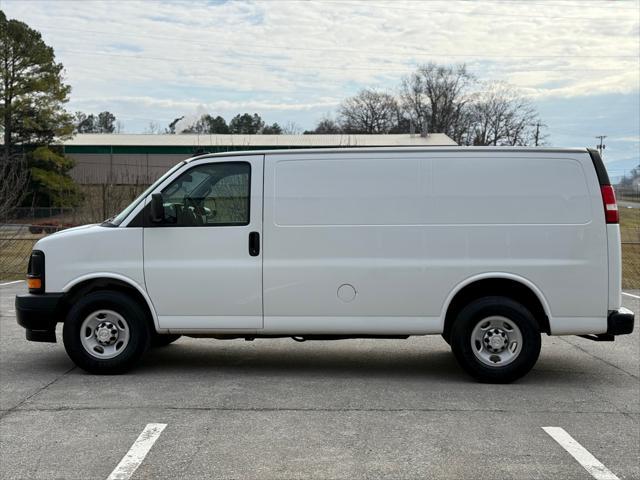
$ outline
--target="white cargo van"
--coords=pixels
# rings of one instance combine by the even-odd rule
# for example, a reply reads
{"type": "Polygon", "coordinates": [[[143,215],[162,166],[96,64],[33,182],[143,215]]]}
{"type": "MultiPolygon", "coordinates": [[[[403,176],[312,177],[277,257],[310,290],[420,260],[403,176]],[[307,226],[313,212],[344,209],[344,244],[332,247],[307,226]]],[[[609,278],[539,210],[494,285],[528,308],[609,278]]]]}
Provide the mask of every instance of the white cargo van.
{"type": "Polygon", "coordinates": [[[30,293],[16,297],[17,318],[29,340],[55,342],[55,324],[62,321],[65,350],[77,365],[91,373],[118,373],[130,369],[150,345],[165,345],[182,335],[246,339],[284,337],[306,340],[357,338],[405,338],[412,335],[442,334],[463,368],[480,381],[509,382],[529,372],[539,356],[542,333],[554,335],[583,335],[598,341],[633,331],[634,314],[621,307],[621,255],[617,205],[602,161],[596,151],[584,149],[465,148],[402,148],[299,150],[231,153],[199,156],[176,165],[117,216],[101,224],[68,229],[37,242],[27,270],[30,293]]]}

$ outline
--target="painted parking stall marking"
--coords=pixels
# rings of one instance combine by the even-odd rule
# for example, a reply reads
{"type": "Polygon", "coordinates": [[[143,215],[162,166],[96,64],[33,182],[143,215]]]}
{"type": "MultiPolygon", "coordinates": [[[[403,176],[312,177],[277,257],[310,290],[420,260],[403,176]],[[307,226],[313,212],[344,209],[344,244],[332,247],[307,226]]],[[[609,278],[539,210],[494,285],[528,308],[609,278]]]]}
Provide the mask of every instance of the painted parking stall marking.
{"type": "Polygon", "coordinates": [[[127,453],[116,467],[107,478],[107,480],[129,480],[133,474],[140,465],[164,429],[166,428],[167,424],[155,423],[149,423],[145,428],[133,444],[127,453]]]}
{"type": "Polygon", "coordinates": [[[0,283],[0,286],[5,286],[20,283],[24,282],[24,280],[17,280],[15,281],[11,281],[3,283],[0,283]]]}
{"type": "Polygon", "coordinates": [[[617,476],[610,471],[587,450],[572,437],[561,427],[542,427],[544,431],[548,434],[570,454],[579,463],[584,467],[591,476],[598,480],[621,480],[617,476]]]}
{"type": "Polygon", "coordinates": [[[626,292],[622,292],[622,295],[625,295],[633,298],[640,299],[640,296],[632,294],[626,292]]]}

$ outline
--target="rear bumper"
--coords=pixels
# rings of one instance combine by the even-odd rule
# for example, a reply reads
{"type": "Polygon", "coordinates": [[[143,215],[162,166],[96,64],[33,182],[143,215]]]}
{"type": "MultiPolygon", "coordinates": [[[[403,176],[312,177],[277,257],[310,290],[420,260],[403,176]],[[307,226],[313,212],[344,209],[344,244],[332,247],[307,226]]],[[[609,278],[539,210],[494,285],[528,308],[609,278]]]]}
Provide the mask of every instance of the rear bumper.
{"type": "Polygon", "coordinates": [[[18,324],[26,329],[26,336],[27,340],[43,342],[55,342],[55,328],[57,323],[63,320],[61,313],[61,306],[64,293],[34,294],[17,295],[15,301],[16,318],[18,324]]]}
{"type": "Polygon", "coordinates": [[[609,312],[607,320],[607,334],[612,336],[628,334],[632,333],[634,328],[634,313],[630,310],[622,307],[618,310],[609,312]]]}

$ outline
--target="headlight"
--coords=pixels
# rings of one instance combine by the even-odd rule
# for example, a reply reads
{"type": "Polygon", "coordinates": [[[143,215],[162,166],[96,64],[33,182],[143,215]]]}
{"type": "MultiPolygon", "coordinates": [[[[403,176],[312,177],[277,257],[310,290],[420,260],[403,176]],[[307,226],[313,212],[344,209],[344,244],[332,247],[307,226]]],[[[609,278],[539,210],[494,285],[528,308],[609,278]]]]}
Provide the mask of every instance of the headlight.
{"type": "Polygon", "coordinates": [[[43,293],[45,290],[45,259],[44,252],[37,250],[32,251],[29,261],[27,276],[27,285],[30,293],[43,293]]]}

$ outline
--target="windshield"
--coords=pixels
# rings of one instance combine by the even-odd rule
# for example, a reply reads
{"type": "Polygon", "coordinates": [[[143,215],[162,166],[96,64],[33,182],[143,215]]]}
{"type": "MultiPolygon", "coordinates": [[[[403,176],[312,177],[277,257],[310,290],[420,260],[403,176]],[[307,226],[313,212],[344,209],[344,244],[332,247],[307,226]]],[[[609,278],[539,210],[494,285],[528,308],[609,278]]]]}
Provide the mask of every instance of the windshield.
{"type": "Polygon", "coordinates": [[[104,222],[111,226],[119,226],[127,217],[144,199],[149,193],[153,191],[156,187],[177,170],[184,165],[185,161],[183,161],[174,166],[158,179],[120,213],[111,219],[104,222]]]}

